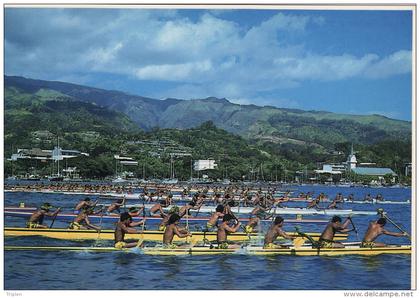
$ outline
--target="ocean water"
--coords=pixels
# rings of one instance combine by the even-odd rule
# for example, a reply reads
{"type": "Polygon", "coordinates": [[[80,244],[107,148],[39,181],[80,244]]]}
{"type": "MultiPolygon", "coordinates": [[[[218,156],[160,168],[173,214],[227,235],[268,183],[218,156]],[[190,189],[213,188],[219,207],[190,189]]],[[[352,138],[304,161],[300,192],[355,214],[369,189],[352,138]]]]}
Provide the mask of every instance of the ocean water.
{"type": "MultiPolygon", "coordinates": [[[[365,290],[369,289],[388,290],[410,290],[411,272],[411,255],[350,256],[332,257],[263,256],[237,255],[203,256],[150,256],[137,253],[113,252],[109,253],[25,251],[4,251],[4,286],[6,290],[108,290],[112,289],[125,290],[365,290]]],[[[333,198],[339,191],[345,196],[352,192],[356,199],[361,199],[368,193],[375,197],[379,192],[386,200],[403,201],[411,198],[411,188],[353,188],[310,186],[297,187],[296,193],[313,191],[317,194],[323,192],[333,198]]],[[[22,200],[28,205],[37,205],[47,201],[58,206],[72,206],[84,196],[20,193],[5,193],[5,206],[16,205],[22,200]]],[[[388,216],[409,232],[411,225],[411,205],[373,205],[351,204],[344,206],[345,209],[364,210],[375,210],[380,207],[388,211],[388,216]]],[[[91,241],[74,242],[36,237],[5,238],[5,245],[34,245],[57,246],[61,245],[88,246],[95,244],[91,241]]],[[[359,231],[358,235],[351,233],[348,241],[357,241],[362,238],[369,221],[376,220],[377,216],[354,216],[353,220],[359,231]]],[[[408,239],[382,236],[377,240],[388,243],[408,244],[408,239]]],[[[300,224],[301,231],[322,231],[325,224],[300,224]]],[[[5,217],[5,226],[24,226],[25,219],[5,217]]],[[[56,221],[53,227],[65,227],[68,223],[56,221]]],[[[295,229],[295,224],[285,224],[285,230],[291,231],[295,229]]],[[[386,227],[391,231],[398,231],[389,222],[386,227]]],[[[293,206],[304,206],[304,203],[294,203],[293,206]]],[[[330,220],[329,217],[313,216],[330,220]]],[[[108,223],[105,227],[112,228],[112,224],[108,223]]]]}

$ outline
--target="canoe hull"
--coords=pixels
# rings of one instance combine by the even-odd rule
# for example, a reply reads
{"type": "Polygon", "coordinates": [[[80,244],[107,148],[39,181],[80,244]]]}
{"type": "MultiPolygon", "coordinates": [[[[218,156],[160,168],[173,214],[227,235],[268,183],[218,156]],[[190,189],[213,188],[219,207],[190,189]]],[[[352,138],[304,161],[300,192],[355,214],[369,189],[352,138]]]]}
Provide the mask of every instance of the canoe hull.
{"type": "MultiPolygon", "coordinates": [[[[38,236],[64,240],[114,240],[114,230],[103,230],[99,233],[94,230],[79,230],[57,229],[44,229],[40,228],[36,229],[5,227],[4,232],[4,236],[9,237],[15,237],[38,236]]],[[[163,237],[163,231],[150,231],[146,230],[139,234],[125,234],[125,240],[135,240],[144,239],[144,241],[162,241],[163,237]]],[[[239,232],[237,233],[229,234],[228,240],[233,241],[244,241],[261,238],[257,233],[248,234],[239,232]]],[[[207,232],[207,233],[192,231],[192,238],[194,242],[198,241],[202,241],[204,237],[210,241],[215,241],[217,238],[217,232],[207,232]]],[[[347,239],[348,234],[336,234],[335,240],[339,241],[347,239]]],[[[316,240],[320,237],[320,233],[306,233],[316,240]]],[[[175,235],[174,241],[178,242],[180,241],[185,242],[185,238],[179,238],[175,235]]],[[[288,234],[296,237],[298,234],[289,232],[288,234]]]]}
{"type": "Polygon", "coordinates": [[[5,250],[11,251],[24,250],[57,251],[95,252],[127,252],[150,255],[209,255],[232,254],[257,255],[278,255],[301,256],[339,256],[352,255],[371,256],[383,254],[411,254],[411,246],[407,245],[408,246],[393,246],[382,248],[362,248],[355,246],[349,246],[344,248],[312,249],[311,247],[295,248],[265,249],[258,247],[253,247],[237,249],[211,249],[208,247],[200,247],[169,249],[150,247],[142,249],[125,249],[119,250],[112,247],[46,247],[4,246],[5,250]]]}

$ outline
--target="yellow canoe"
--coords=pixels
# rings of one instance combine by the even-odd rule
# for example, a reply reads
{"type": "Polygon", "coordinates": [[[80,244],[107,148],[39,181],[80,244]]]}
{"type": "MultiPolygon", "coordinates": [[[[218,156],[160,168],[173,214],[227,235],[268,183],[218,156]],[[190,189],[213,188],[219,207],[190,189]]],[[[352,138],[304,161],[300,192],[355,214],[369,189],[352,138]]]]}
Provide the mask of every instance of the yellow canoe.
{"type": "MultiPolygon", "coordinates": [[[[14,227],[4,227],[4,236],[9,237],[38,236],[66,240],[114,240],[114,230],[102,230],[100,233],[94,230],[77,230],[61,229],[57,228],[53,229],[33,228],[33,229],[14,227]]],[[[163,231],[150,230],[146,230],[138,234],[125,234],[125,240],[139,240],[141,237],[145,241],[162,241],[163,237],[163,231]]],[[[258,238],[258,233],[253,233],[249,234],[241,232],[228,234],[228,240],[233,241],[244,241],[258,238]]],[[[216,232],[211,232],[203,233],[205,232],[192,231],[192,241],[198,241],[203,240],[204,237],[210,241],[216,240],[217,234],[216,232]]],[[[335,240],[339,241],[347,239],[348,234],[336,234],[335,240]]],[[[321,233],[306,233],[317,241],[321,233]]],[[[174,241],[180,241],[185,242],[185,238],[181,239],[175,236],[174,241]]],[[[297,234],[293,232],[288,232],[289,235],[293,236],[297,236],[297,234]]]]}
{"type": "Polygon", "coordinates": [[[30,250],[55,251],[103,252],[123,252],[144,254],[151,255],[208,255],[231,254],[258,255],[282,255],[305,256],[330,256],[359,255],[370,256],[382,254],[411,254],[411,245],[396,245],[379,248],[362,248],[353,245],[342,248],[328,248],[318,249],[308,246],[297,248],[289,247],[274,249],[265,249],[261,247],[246,247],[238,249],[221,249],[205,247],[191,247],[171,249],[152,247],[128,249],[123,249],[119,250],[112,247],[51,247],[13,246],[6,246],[3,248],[7,251],[30,250]]]}

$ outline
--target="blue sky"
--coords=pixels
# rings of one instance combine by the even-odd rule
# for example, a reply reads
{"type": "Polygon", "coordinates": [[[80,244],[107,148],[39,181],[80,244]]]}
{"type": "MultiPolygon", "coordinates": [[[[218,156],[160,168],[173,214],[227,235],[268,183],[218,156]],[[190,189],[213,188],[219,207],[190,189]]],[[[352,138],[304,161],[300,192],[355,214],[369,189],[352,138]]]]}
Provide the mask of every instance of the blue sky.
{"type": "Polygon", "coordinates": [[[396,119],[411,120],[412,30],[412,11],[254,10],[210,10],[80,9],[5,8],[5,74],[40,79],[64,81],[107,89],[111,89],[158,99],[173,98],[188,99],[215,96],[242,104],[270,105],[280,107],[327,111],[351,114],[380,114],[396,119]]]}

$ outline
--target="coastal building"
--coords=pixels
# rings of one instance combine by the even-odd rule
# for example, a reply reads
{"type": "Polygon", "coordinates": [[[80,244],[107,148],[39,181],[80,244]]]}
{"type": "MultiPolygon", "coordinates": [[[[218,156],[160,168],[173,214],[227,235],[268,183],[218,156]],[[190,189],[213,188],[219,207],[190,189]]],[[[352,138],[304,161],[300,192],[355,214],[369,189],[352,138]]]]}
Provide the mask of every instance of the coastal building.
{"type": "Polygon", "coordinates": [[[351,151],[348,157],[346,162],[347,164],[347,169],[350,171],[356,168],[357,166],[357,161],[355,153],[353,149],[353,145],[352,143],[351,150],[351,151]]]}
{"type": "Polygon", "coordinates": [[[405,176],[411,176],[412,174],[412,163],[408,163],[406,164],[405,165],[404,170],[405,176]]]}
{"type": "MultiPolygon", "coordinates": [[[[372,177],[372,181],[373,183],[377,182],[380,183],[384,182],[386,176],[392,176],[391,182],[395,182],[395,178],[397,175],[393,170],[389,168],[377,167],[375,163],[358,163],[355,152],[352,144],[350,153],[348,156],[346,161],[342,163],[332,164],[323,164],[321,170],[315,170],[315,174],[319,176],[322,175],[326,175],[330,177],[326,181],[332,181],[334,176],[338,177],[339,180],[343,174],[348,173],[354,175],[363,176],[367,176],[372,177]]],[[[406,173],[410,170],[406,168],[406,173]]]]}
{"type": "Polygon", "coordinates": [[[15,161],[22,159],[28,159],[49,160],[62,160],[68,158],[72,158],[80,156],[89,156],[88,153],[81,152],[77,150],[68,150],[62,149],[57,146],[52,150],[46,150],[38,148],[26,149],[17,149],[17,153],[12,154],[11,158],[8,160],[15,161]]]}

